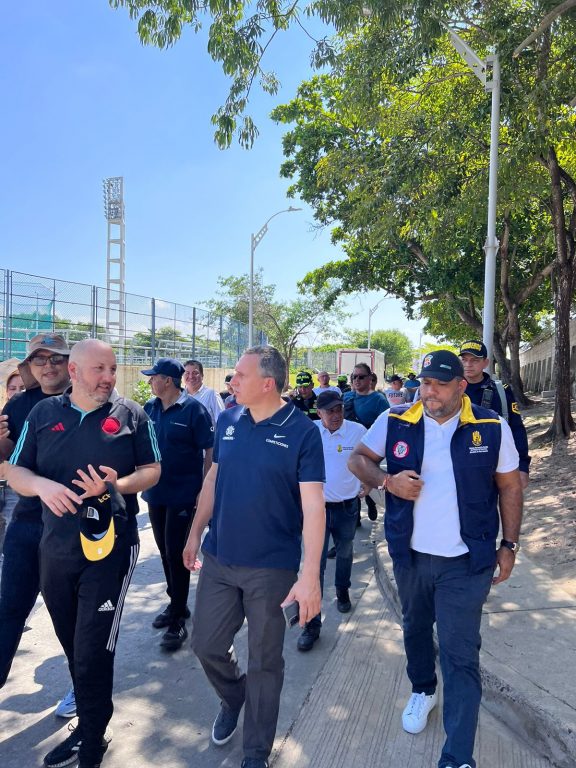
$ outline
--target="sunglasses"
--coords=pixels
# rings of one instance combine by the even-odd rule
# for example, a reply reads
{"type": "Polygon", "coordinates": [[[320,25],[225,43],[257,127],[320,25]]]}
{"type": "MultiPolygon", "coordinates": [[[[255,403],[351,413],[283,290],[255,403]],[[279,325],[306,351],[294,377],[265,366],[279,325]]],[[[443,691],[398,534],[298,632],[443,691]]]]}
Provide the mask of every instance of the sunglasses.
{"type": "Polygon", "coordinates": [[[30,361],[33,366],[42,367],[49,363],[54,366],[63,364],[67,360],[66,356],[59,354],[54,354],[46,357],[42,356],[38,356],[32,357],[30,361]]]}
{"type": "Polygon", "coordinates": [[[351,378],[353,380],[363,380],[369,377],[369,374],[364,374],[362,375],[358,374],[356,375],[352,375],[351,378]]]}

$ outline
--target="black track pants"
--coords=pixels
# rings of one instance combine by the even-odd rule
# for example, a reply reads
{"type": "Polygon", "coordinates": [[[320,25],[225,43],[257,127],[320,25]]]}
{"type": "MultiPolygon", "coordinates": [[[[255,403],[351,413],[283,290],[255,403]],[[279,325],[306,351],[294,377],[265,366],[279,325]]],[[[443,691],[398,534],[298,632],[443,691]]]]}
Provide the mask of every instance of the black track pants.
{"type": "Polygon", "coordinates": [[[57,635],[67,656],[75,691],[80,730],[82,734],[81,759],[88,762],[100,760],[102,738],[113,711],[112,697],[114,656],[124,601],[138,556],[139,546],[136,533],[126,537],[119,537],[111,554],[101,561],[91,562],[80,555],[76,558],[54,558],[40,546],[40,586],[57,635]]]}
{"type": "Polygon", "coordinates": [[[183,551],[195,512],[195,506],[183,507],[148,504],[150,520],[155,540],[159,550],[167,585],[167,593],[170,598],[173,615],[180,617],[184,616],[189,592],[190,572],[183,564],[183,551]]]}

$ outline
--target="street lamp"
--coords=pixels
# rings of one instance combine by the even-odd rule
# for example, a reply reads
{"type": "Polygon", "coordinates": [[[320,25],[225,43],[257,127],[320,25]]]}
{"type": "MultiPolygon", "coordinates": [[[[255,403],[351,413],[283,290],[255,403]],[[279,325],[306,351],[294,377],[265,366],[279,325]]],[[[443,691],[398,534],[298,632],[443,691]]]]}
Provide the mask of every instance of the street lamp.
{"type": "Polygon", "coordinates": [[[254,253],[257,247],[267,232],[269,222],[277,216],[283,213],[299,211],[303,209],[290,206],[288,209],[284,209],[273,214],[256,234],[251,234],[250,278],[249,283],[249,309],[248,332],[248,346],[252,348],[253,342],[253,321],[254,299],[254,253]]]}
{"type": "Polygon", "coordinates": [[[499,242],[496,236],[496,220],[497,186],[500,107],[500,65],[498,55],[489,55],[482,61],[471,48],[452,30],[444,22],[440,22],[449,34],[452,44],[473,73],[480,81],[487,92],[492,94],[491,113],[490,151],[487,235],[484,247],[485,255],[484,303],[483,320],[483,340],[488,352],[489,365],[488,370],[492,372],[493,342],[494,330],[496,258],[499,247],[499,242]]]}
{"type": "Polygon", "coordinates": [[[371,348],[371,319],[373,315],[382,302],[384,301],[386,297],[383,297],[373,308],[369,309],[368,332],[368,336],[367,347],[369,351],[371,348]]]}

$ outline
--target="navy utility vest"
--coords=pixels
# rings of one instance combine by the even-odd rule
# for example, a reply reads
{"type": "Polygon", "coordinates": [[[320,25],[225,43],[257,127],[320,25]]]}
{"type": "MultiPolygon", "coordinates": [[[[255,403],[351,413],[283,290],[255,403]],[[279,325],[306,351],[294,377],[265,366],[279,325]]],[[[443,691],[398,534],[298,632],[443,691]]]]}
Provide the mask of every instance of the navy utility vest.
{"type": "MultiPolygon", "coordinates": [[[[464,394],[459,423],[452,438],[450,448],[456,487],[460,522],[460,536],[469,549],[472,572],[477,572],[496,565],[496,541],[499,529],[498,492],[494,477],[498,462],[501,439],[501,424],[494,412],[473,404],[464,394]]],[[[413,470],[420,474],[423,460],[425,431],[423,404],[419,401],[411,405],[400,406],[390,409],[385,454],[388,473],[393,475],[405,470],[413,470]]],[[[413,516],[414,502],[402,499],[386,492],[385,533],[391,557],[397,564],[409,566],[410,561],[410,543],[414,525],[413,516]]]]}

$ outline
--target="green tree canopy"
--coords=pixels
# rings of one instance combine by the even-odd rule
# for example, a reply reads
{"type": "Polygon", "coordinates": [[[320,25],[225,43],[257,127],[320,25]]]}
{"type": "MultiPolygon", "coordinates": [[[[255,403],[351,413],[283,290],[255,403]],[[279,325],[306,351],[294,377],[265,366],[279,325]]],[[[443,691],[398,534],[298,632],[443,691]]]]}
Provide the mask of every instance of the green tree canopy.
{"type": "MultiPolygon", "coordinates": [[[[392,366],[396,370],[407,371],[411,369],[414,352],[412,345],[408,336],[399,330],[394,329],[390,330],[375,330],[371,332],[370,347],[386,354],[386,366],[392,366]]],[[[363,349],[368,347],[368,331],[347,330],[347,341],[350,346],[363,349]]]]}

